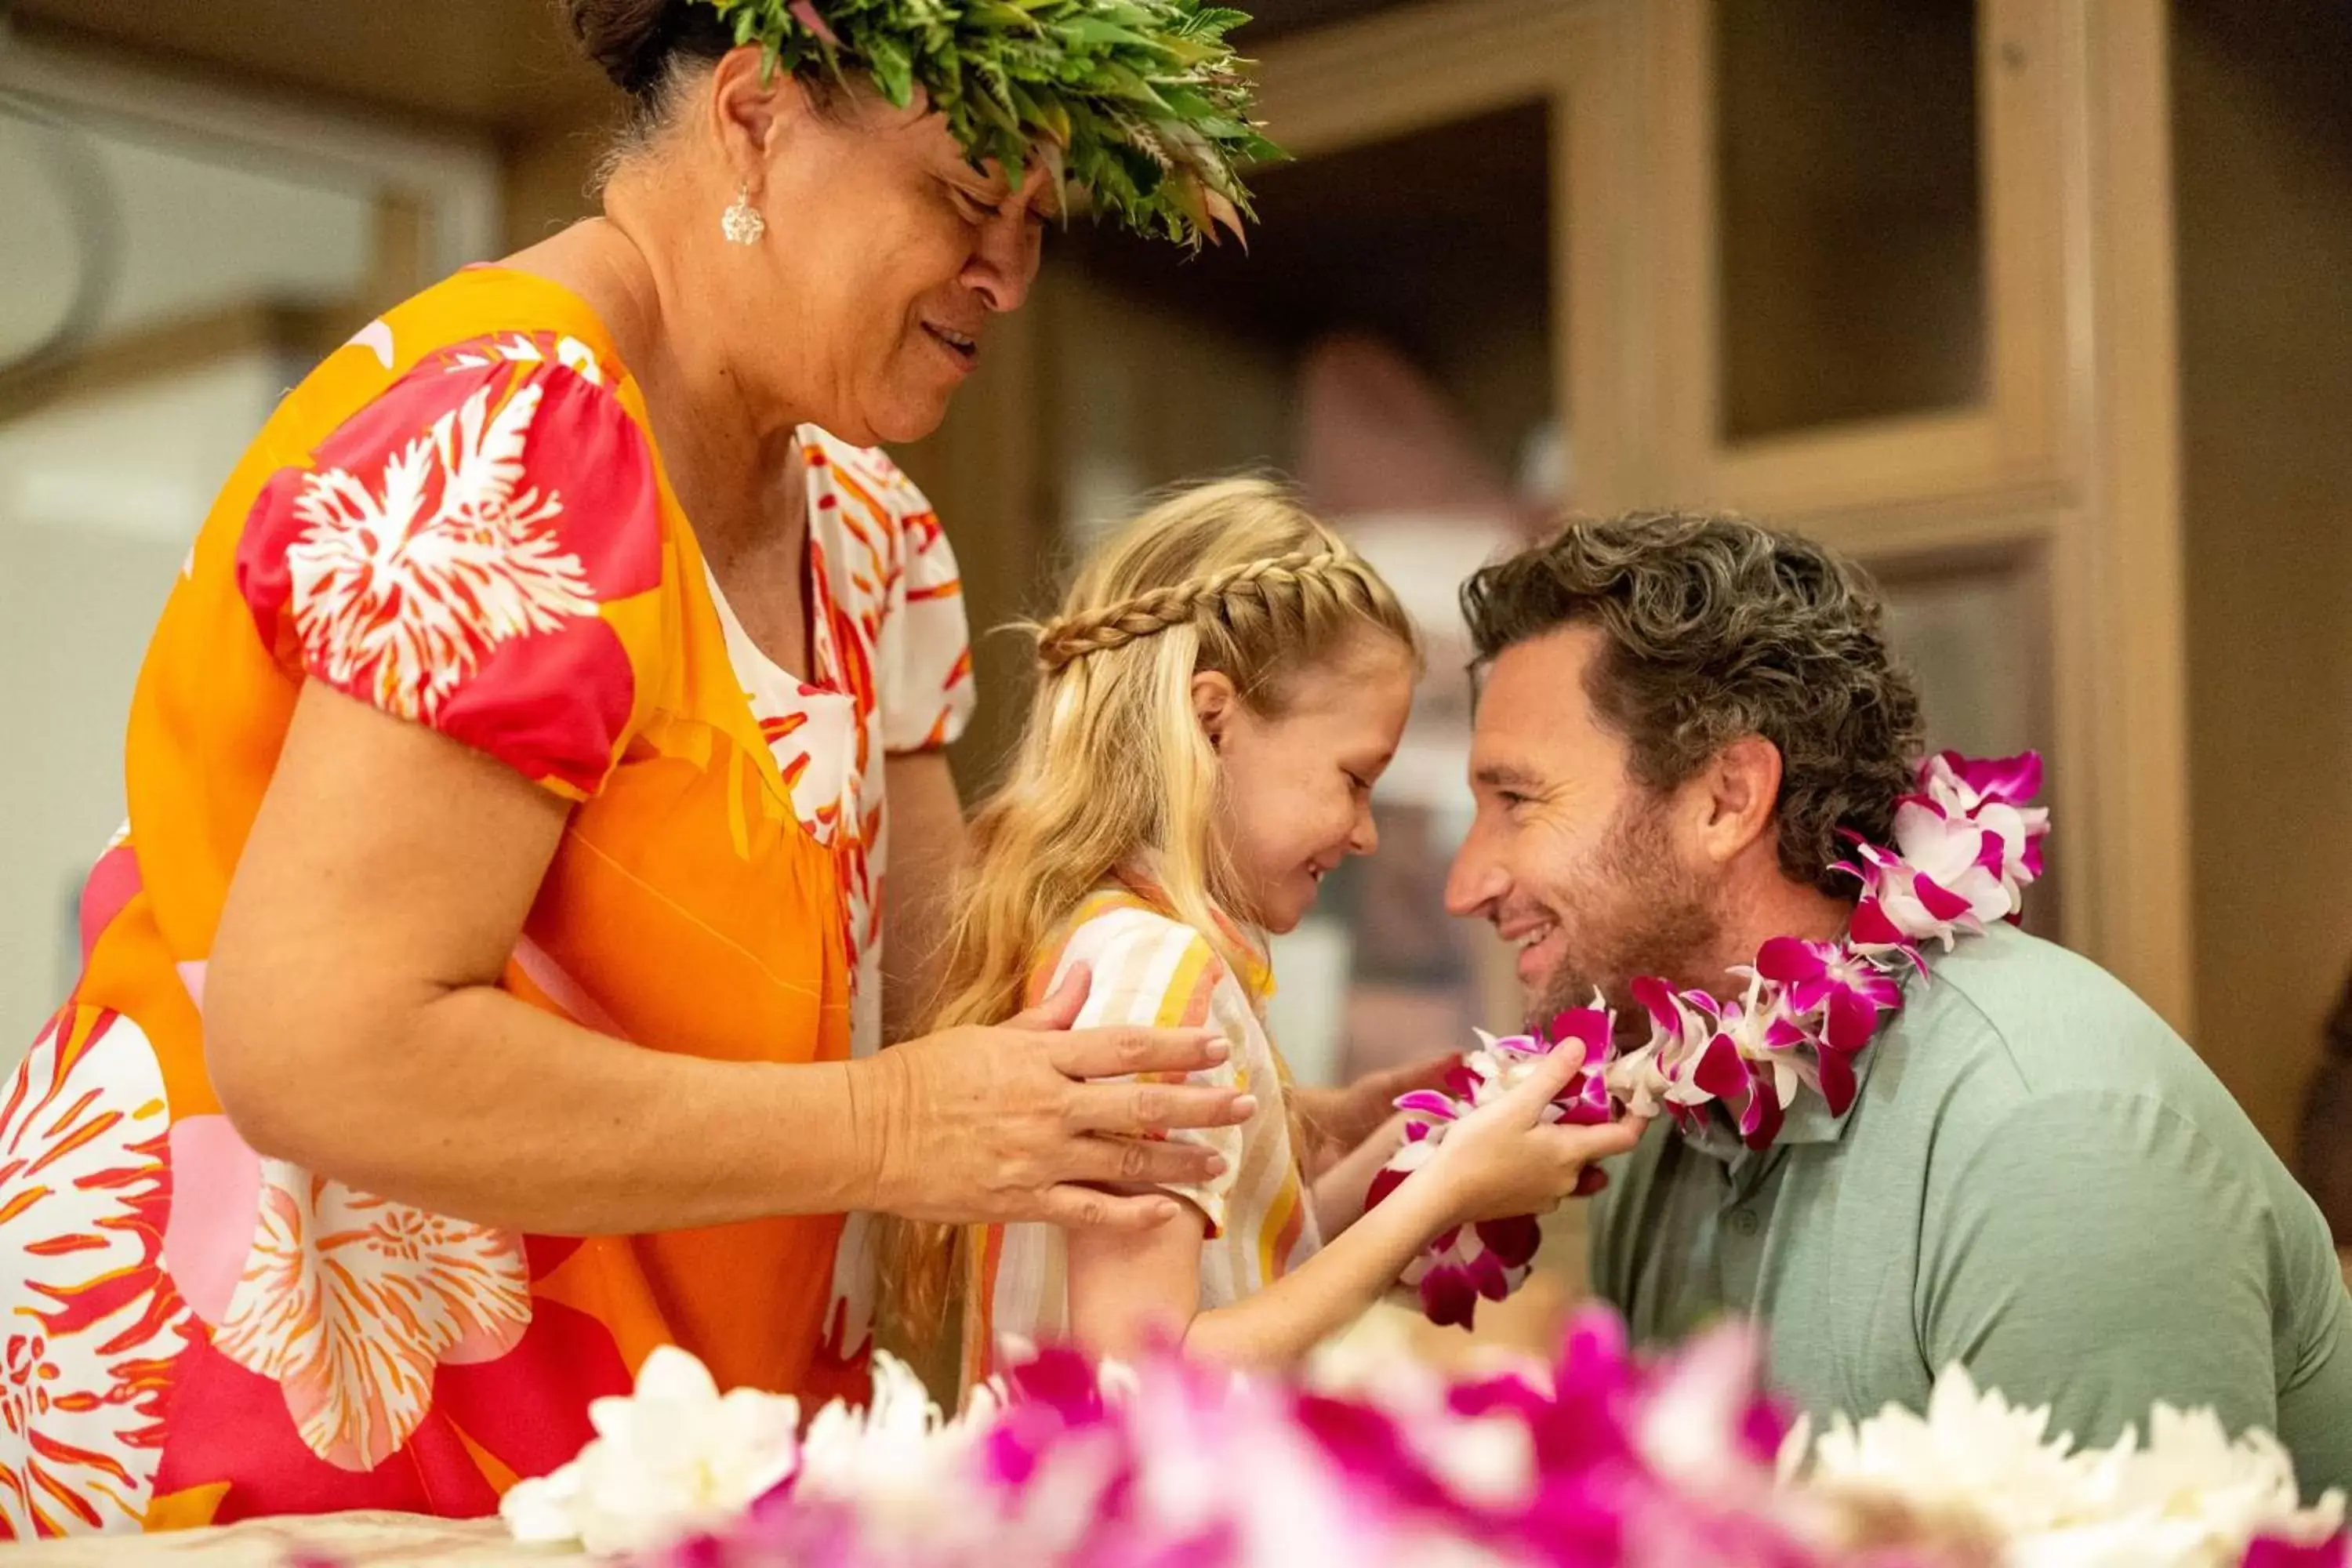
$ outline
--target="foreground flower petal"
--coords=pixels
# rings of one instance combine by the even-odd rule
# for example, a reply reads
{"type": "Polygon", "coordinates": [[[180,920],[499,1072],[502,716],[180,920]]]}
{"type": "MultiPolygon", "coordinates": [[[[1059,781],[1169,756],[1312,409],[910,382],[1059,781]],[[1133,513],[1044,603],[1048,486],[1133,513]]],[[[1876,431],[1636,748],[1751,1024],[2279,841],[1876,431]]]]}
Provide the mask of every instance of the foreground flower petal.
{"type": "MultiPolygon", "coordinates": [[[[2145,1430],[2105,1450],[2079,1451],[2041,1409],[2019,1408],[1954,1367],[1937,1382],[1927,1407],[1795,1429],[1759,1384],[1760,1341],[1741,1326],[1723,1327],[1662,1358],[1635,1353],[1615,1315],[1595,1308],[1573,1319],[1557,1361],[1454,1379],[1411,1361],[1402,1337],[1373,1335],[1343,1377],[1247,1380],[1159,1353],[1123,1368],[1052,1348],[1012,1357],[1003,1382],[957,1420],[943,1420],[905,1366],[881,1358],[866,1410],[828,1405],[800,1446],[801,1468],[750,1504],[701,1517],[684,1539],[610,1529],[597,1539],[647,1568],[1286,1568],[1306,1563],[1378,1568],[2346,1568],[2341,1497],[2300,1509],[2284,1450],[2261,1432],[2230,1436],[2210,1412],[2155,1408],[2145,1430]]],[[[600,1436],[574,1467],[514,1490],[505,1512],[519,1537],[553,1542],[582,1514],[620,1514],[664,1492],[660,1455],[614,1465],[614,1447],[600,1436]]],[[[654,1405],[773,1414],[772,1396],[713,1391],[698,1368],[659,1367],[609,1416],[613,1431],[640,1433],[654,1405]]]]}
{"type": "Polygon", "coordinates": [[[640,1367],[633,1394],[593,1401],[589,1414],[597,1435],[573,1462],[541,1479],[522,1480],[508,1490],[499,1510],[515,1538],[533,1544],[575,1542],[597,1555],[639,1552],[731,1520],[793,1475],[800,1459],[798,1404],[793,1399],[740,1388],[721,1396],[704,1364],[681,1348],[657,1347],[640,1367]]]}

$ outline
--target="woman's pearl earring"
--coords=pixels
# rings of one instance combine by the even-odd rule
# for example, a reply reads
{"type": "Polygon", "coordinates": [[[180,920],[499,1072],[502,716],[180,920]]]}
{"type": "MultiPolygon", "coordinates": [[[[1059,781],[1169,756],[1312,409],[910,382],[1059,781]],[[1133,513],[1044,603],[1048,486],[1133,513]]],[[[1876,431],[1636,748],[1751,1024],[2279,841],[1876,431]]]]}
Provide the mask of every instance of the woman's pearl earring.
{"type": "Polygon", "coordinates": [[[721,223],[722,232],[727,241],[733,244],[750,246],[758,244],[764,236],[766,226],[763,216],[749,200],[748,183],[739,185],[738,198],[723,212],[721,223]]]}

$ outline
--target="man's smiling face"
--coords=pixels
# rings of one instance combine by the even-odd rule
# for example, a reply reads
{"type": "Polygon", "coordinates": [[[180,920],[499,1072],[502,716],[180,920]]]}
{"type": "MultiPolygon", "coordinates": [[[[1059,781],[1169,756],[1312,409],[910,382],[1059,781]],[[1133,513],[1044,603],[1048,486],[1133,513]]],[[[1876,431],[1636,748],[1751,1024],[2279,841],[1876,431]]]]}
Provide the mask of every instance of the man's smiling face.
{"type": "Polygon", "coordinates": [[[1629,775],[1626,741],[1602,723],[1590,699],[1587,678],[1605,642],[1596,628],[1574,626],[1507,647],[1486,667],[1469,763],[1476,817],[1448,877],[1447,905],[1454,914],[1487,919],[1517,951],[1517,971],[1531,1022],[1590,1001],[1596,988],[1623,1014],[1633,1011],[1629,984],[1641,974],[1691,977],[1721,926],[1710,880],[1678,844],[1672,798],[1645,789],[1629,775]]]}

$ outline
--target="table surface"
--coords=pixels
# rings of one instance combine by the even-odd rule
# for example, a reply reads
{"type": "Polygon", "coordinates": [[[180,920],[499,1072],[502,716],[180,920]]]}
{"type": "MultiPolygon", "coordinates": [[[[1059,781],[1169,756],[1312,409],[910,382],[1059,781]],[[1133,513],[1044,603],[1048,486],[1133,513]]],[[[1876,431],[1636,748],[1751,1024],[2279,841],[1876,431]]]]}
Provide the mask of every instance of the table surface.
{"type": "Polygon", "coordinates": [[[226,1527],[136,1537],[103,1537],[39,1543],[9,1550],[9,1568],[277,1568],[310,1558],[351,1568],[549,1568],[550,1564],[585,1563],[589,1559],[567,1549],[517,1546],[497,1519],[461,1521],[386,1513],[349,1513],[314,1518],[255,1521],[226,1527]]]}

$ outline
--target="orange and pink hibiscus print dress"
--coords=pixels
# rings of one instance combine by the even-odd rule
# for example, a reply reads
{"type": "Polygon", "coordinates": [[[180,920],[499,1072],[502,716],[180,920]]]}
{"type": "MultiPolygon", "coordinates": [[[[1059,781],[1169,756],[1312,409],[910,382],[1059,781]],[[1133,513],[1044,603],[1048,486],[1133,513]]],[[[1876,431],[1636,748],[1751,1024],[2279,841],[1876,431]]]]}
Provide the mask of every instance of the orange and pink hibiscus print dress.
{"type": "Polygon", "coordinates": [[[655,1345],[677,1342],[707,1361],[721,1383],[821,1395],[861,1387],[872,1304],[862,1225],[837,1215],[587,1240],[516,1234],[390,1201],[251,1151],[221,1110],[204,1067],[205,963],[227,889],[304,679],[316,679],[494,756],[574,805],[567,828],[501,983],[525,1001],[645,1047],[753,1061],[835,1060],[877,1046],[885,755],[942,746],[968,717],[972,684],[954,562],[928,505],[885,458],[806,429],[812,667],[806,684],[767,662],[730,616],[667,481],[639,391],[585,303],[547,281],[490,268],[464,272],[375,321],[289,394],[235,472],[203,527],[147,654],[127,735],[128,829],[98,863],[82,899],[85,972],[0,1098],[0,1537],[169,1527],[357,1508],[463,1516],[488,1512],[509,1483],[567,1461],[589,1436],[589,1399],[624,1390],[655,1345]]]}

